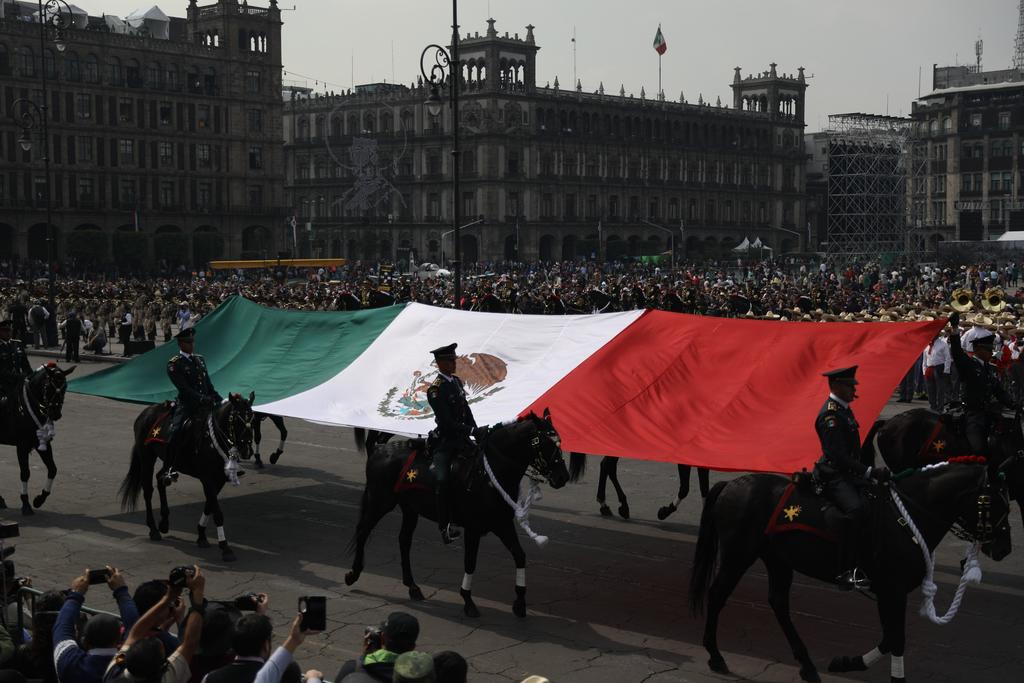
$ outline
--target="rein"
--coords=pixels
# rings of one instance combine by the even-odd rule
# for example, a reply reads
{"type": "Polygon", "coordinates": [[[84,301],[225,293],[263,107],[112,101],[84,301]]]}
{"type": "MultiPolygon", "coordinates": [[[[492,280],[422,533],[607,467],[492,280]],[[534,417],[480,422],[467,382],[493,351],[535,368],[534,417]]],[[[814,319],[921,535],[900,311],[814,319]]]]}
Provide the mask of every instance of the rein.
{"type": "Polygon", "coordinates": [[[47,399],[47,388],[53,389],[54,399],[61,394],[54,384],[48,370],[43,366],[37,370],[45,373],[45,383],[42,389],[41,394],[37,401],[37,406],[33,406],[32,398],[29,393],[32,378],[26,378],[22,383],[21,400],[26,412],[36,427],[36,434],[38,441],[37,450],[42,451],[48,450],[49,444],[55,436],[55,427],[53,421],[50,417],[51,401],[47,399]]]}
{"type": "Polygon", "coordinates": [[[215,410],[210,412],[207,418],[207,430],[215,449],[224,461],[224,472],[229,482],[236,486],[241,484],[238,476],[239,464],[239,451],[235,444],[237,438],[234,427],[235,416],[233,406],[229,406],[230,413],[229,418],[231,425],[231,437],[227,434],[225,430],[221,429],[214,419],[215,410]],[[228,447],[225,452],[224,443],[228,447]],[[223,438],[224,444],[220,443],[223,438]]]}

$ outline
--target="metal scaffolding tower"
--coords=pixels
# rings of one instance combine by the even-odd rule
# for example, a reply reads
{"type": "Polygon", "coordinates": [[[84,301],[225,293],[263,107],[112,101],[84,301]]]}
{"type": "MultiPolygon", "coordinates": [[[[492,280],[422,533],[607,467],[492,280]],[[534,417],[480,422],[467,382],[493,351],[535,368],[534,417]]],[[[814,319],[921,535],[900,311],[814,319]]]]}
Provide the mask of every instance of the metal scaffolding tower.
{"type": "Polygon", "coordinates": [[[912,138],[913,124],[912,119],[859,113],[829,115],[828,141],[828,254],[833,257],[894,258],[909,251],[917,251],[916,243],[908,239],[915,223],[906,206],[908,181],[920,176],[925,172],[926,158],[912,138]]]}
{"type": "Polygon", "coordinates": [[[1020,0],[1018,8],[1018,26],[1015,41],[1015,48],[1013,62],[1013,67],[1024,72],[1024,0],[1020,0]]]}

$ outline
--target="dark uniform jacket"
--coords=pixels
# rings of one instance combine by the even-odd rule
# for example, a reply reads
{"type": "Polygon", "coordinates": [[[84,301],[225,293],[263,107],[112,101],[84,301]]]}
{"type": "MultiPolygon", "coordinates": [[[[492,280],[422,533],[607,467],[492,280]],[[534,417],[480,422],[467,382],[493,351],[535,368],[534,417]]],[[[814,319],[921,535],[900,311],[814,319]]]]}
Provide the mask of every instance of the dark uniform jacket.
{"type": "Polygon", "coordinates": [[[1014,402],[1002,386],[997,375],[996,367],[977,358],[972,358],[963,350],[959,335],[950,335],[950,348],[953,361],[956,366],[963,389],[963,401],[966,409],[972,412],[991,411],[994,407],[993,398],[1009,408],[1015,407],[1014,402]]]}
{"type": "Polygon", "coordinates": [[[868,466],[859,461],[860,441],[859,426],[851,409],[830,396],[820,410],[815,423],[816,432],[822,445],[823,454],[816,466],[816,470],[822,478],[829,479],[837,477],[862,476],[867,474],[868,466]]]}
{"type": "Polygon", "coordinates": [[[434,413],[437,426],[437,435],[443,444],[462,444],[467,440],[476,424],[469,406],[461,379],[454,375],[447,379],[439,374],[427,391],[428,402],[434,413]]]}
{"type": "Polygon", "coordinates": [[[204,400],[211,400],[215,403],[220,403],[222,399],[213,386],[208,373],[205,361],[200,355],[192,354],[187,357],[177,353],[168,363],[167,368],[168,376],[178,390],[178,402],[184,408],[186,412],[193,415],[199,413],[203,407],[204,400]]]}
{"type": "Polygon", "coordinates": [[[31,374],[32,370],[21,342],[15,339],[4,342],[0,340],[0,389],[9,394],[18,387],[19,382],[31,374]]]}

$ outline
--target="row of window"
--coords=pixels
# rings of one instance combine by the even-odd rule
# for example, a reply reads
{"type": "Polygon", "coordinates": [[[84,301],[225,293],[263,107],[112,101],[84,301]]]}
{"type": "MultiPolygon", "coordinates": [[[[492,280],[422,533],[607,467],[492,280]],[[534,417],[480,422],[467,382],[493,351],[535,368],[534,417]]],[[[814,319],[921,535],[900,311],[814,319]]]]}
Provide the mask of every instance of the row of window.
{"type": "MultiPolygon", "coordinates": [[[[951,117],[943,117],[942,119],[936,118],[929,121],[923,121],[917,124],[917,132],[922,135],[927,134],[936,135],[941,132],[948,134],[953,133],[953,126],[951,117]]],[[[998,130],[1009,130],[1012,124],[1012,116],[1010,111],[1003,111],[995,114],[993,122],[998,130]]],[[[967,115],[967,129],[980,129],[984,127],[986,115],[982,112],[972,112],[967,115]]]]}
{"type": "MultiPolygon", "coordinates": [[[[122,96],[117,97],[83,93],[52,91],[48,105],[50,120],[56,123],[66,122],[80,126],[91,123],[101,126],[121,127],[132,126],[142,129],[185,132],[206,132],[218,135],[230,133],[230,116],[227,106],[160,100],[151,100],[122,96]]],[[[259,134],[264,133],[264,111],[259,108],[246,108],[246,133],[259,134]]],[[[30,98],[38,107],[43,104],[42,91],[37,89],[30,92],[26,89],[6,88],[6,100],[9,104],[19,97],[30,98]]]]}
{"type": "MultiPolygon", "coordinates": [[[[558,218],[566,220],[638,220],[645,217],[650,220],[701,220],[711,223],[753,222],[766,223],[770,220],[769,203],[765,201],[707,199],[702,202],[695,198],[683,199],[672,197],[663,205],[661,198],[648,198],[642,207],[640,196],[628,196],[628,212],[619,195],[610,195],[606,198],[591,194],[585,198],[572,193],[561,195],[543,193],[540,199],[538,219],[547,220],[558,218]]],[[[321,218],[360,217],[365,213],[361,208],[349,206],[342,195],[327,196],[322,195],[315,197],[299,197],[294,204],[299,216],[304,219],[321,218]]],[[[383,217],[386,213],[401,220],[412,220],[413,201],[410,195],[404,194],[394,199],[392,207],[380,207],[373,213],[375,217],[383,217]]],[[[441,194],[429,193],[425,196],[424,218],[429,219],[441,217],[441,194]]],[[[510,191],[506,193],[506,215],[529,217],[520,202],[519,192],[510,191]]],[[[479,209],[476,192],[464,192],[461,199],[461,209],[464,216],[478,216],[479,209]]],[[[794,202],[783,202],[784,221],[792,222],[794,202]]]]}
{"type": "MultiPolygon", "coordinates": [[[[992,172],[988,174],[989,178],[989,190],[995,192],[1009,192],[1013,190],[1013,173],[1008,171],[1002,172],[992,172]]],[[[961,192],[983,192],[985,188],[984,183],[984,173],[963,173],[961,176],[961,192]]]]}
{"type": "MultiPolygon", "coordinates": [[[[196,210],[216,209],[223,210],[227,204],[226,184],[222,180],[153,178],[149,179],[114,175],[97,178],[92,176],[58,171],[53,174],[51,205],[56,208],[106,209],[111,208],[128,210],[149,209],[164,209],[179,210],[187,207],[196,210]]],[[[0,205],[15,203],[40,208],[45,205],[46,193],[45,177],[41,175],[11,173],[7,179],[0,173],[0,205]]],[[[248,209],[262,208],[264,204],[263,186],[254,184],[247,187],[248,209]]]]}
{"type": "MultiPolygon", "coordinates": [[[[148,62],[144,68],[136,58],[123,59],[116,56],[108,57],[102,64],[95,54],[89,53],[83,59],[73,50],[61,54],[59,66],[54,50],[46,49],[42,67],[48,79],[95,84],[103,83],[112,86],[188,92],[196,94],[220,95],[220,75],[215,67],[190,66],[183,69],[175,63],[148,62]]],[[[31,46],[21,45],[14,50],[13,69],[6,45],[0,44],[0,76],[12,75],[33,78],[39,75],[39,61],[31,46]]],[[[263,93],[264,81],[262,70],[255,68],[247,68],[244,80],[245,93],[258,94],[263,93]]]]}

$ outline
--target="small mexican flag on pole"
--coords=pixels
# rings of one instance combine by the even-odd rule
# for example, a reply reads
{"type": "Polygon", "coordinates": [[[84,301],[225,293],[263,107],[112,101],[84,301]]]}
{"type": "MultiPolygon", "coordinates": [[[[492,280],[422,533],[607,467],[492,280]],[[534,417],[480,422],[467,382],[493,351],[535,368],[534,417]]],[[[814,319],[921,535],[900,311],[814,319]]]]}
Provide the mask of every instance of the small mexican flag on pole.
{"type": "Polygon", "coordinates": [[[663,55],[667,49],[667,44],[664,38],[662,33],[660,23],[658,29],[656,35],[654,39],[653,46],[659,55],[663,55]]]}

